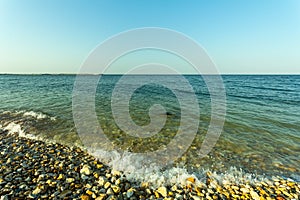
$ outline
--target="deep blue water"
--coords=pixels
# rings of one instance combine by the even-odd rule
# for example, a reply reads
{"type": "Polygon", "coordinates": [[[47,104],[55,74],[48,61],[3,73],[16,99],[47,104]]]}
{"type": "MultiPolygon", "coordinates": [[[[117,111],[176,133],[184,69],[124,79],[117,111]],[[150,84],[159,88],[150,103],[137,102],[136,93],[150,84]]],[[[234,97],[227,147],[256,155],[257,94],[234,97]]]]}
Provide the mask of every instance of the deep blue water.
{"type": "MultiPolygon", "coordinates": [[[[209,93],[201,76],[185,76],[191,85],[198,99],[200,110],[200,115],[190,119],[190,123],[200,119],[199,128],[194,141],[188,151],[178,162],[184,161],[186,166],[191,170],[198,168],[208,168],[217,171],[226,171],[232,166],[243,169],[244,171],[270,175],[279,175],[292,177],[300,175],[300,76],[296,75],[222,75],[223,81],[226,91],[226,116],[222,134],[214,148],[209,155],[203,159],[199,159],[196,152],[200,147],[207,130],[210,121],[211,107],[211,101],[209,93]]],[[[72,112],[72,98],[75,75],[0,75],[0,123],[3,128],[14,125],[19,125],[24,132],[65,143],[70,145],[77,144],[82,145],[74,124],[72,112]]],[[[130,116],[138,126],[146,125],[151,122],[148,113],[150,107],[154,104],[161,104],[169,114],[165,125],[158,136],[145,140],[136,142],[117,126],[113,118],[111,107],[111,94],[120,76],[103,76],[97,88],[96,98],[96,111],[99,122],[105,133],[119,147],[130,151],[137,152],[154,149],[163,144],[167,144],[175,135],[180,122],[180,105],[173,92],[163,86],[152,84],[144,86],[135,91],[130,100],[130,116]]],[[[189,91],[185,91],[178,82],[174,81],[171,76],[153,76],[144,76],[144,78],[163,79],[177,87],[180,92],[187,96],[191,95],[189,91]]],[[[94,76],[86,76],[87,82],[94,76]]],[[[157,112],[158,117],[162,114],[157,112]]]]}

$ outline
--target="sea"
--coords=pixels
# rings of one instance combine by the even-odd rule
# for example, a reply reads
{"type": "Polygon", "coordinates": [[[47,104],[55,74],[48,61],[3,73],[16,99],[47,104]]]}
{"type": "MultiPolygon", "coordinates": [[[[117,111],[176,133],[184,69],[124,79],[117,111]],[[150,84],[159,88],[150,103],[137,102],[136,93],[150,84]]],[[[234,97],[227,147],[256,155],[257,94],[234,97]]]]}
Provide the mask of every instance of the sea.
{"type": "MultiPolygon", "coordinates": [[[[300,182],[300,75],[220,75],[224,87],[225,101],[221,104],[225,108],[224,123],[211,150],[204,156],[200,156],[199,152],[213,120],[212,113],[212,102],[212,95],[204,78],[199,75],[182,75],[191,87],[183,87],[174,75],[133,75],[128,78],[132,81],[120,89],[116,90],[118,83],[124,75],[92,75],[40,74],[36,75],[2,74],[0,78],[0,129],[13,133],[17,133],[21,136],[51,142],[56,142],[71,146],[79,146],[86,149],[103,162],[118,170],[122,170],[129,177],[138,181],[152,181],[161,184],[179,181],[180,178],[174,180],[174,176],[180,177],[192,175],[201,180],[208,170],[221,178],[231,181],[241,181],[278,176],[291,179],[300,182]],[[78,77],[88,85],[92,79],[96,81],[96,90],[87,93],[87,101],[92,100],[97,129],[101,128],[101,132],[110,143],[113,153],[108,153],[101,141],[93,138],[89,128],[85,130],[80,129],[73,110],[77,108],[73,98],[77,95],[74,85],[78,77]],[[180,130],[180,126],[190,127],[194,132],[187,140],[176,141],[177,146],[185,151],[163,167],[155,165],[155,159],[151,166],[143,166],[143,159],[147,159],[148,153],[167,147],[181,130],[179,137],[184,139],[185,129],[180,130]],[[189,108],[200,112],[196,115],[186,115],[187,110],[183,111],[181,97],[188,100],[195,97],[197,105],[189,108]],[[163,123],[156,122],[161,126],[151,132],[146,127],[157,120],[163,123]],[[112,104],[127,106],[127,110],[112,109],[112,104]],[[93,141],[97,144],[91,149],[87,141],[93,141]],[[131,82],[139,86],[132,91],[131,82]],[[85,140],[85,133],[90,140],[85,140]],[[126,94],[126,98],[118,93],[126,94]],[[162,80],[167,84],[161,85],[162,80]]],[[[81,118],[83,122],[90,119],[81,118]]]]}

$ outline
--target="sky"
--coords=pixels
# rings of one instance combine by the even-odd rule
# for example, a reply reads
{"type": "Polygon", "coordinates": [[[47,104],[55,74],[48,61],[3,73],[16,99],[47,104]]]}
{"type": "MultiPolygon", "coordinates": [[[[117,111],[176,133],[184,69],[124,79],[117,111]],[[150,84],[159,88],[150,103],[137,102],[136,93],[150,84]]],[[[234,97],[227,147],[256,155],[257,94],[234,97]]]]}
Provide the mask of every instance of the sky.
{"type": "Polygon", "coordinates": [[[77,73],[84,62],[95,48],[108,38],[121,32],[136,28],[149,27],[161,27],[181,32],[194,40],[204,48],[217,67],[219,72],[225,74],[236,74],[243,73],[258,74],[262,73],[289,74],[300,74],[300,0],[229,0],[225,1],[207,0],[182,1],[176,0],[108,0],[89,1],[79,0],[0,0],[0,73],[77,73]]]}

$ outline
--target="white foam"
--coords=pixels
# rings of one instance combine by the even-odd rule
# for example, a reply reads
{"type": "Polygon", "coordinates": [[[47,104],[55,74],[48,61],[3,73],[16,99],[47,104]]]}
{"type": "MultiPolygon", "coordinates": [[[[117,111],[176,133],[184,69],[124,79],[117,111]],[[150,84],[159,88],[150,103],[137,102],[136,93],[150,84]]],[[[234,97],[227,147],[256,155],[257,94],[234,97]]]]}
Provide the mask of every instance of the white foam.
{"type": "Polygon", "coordinates": [[[18,137],[23,137],[33,139],[35,139],[35,136],[31,134],[25,134],[25,133],[22,129],[20,125],[13,122],[9,123],[6,127],[5,125],[4,130],[7,130],[8,132],[8,134],[14,134],[16,133],[20,136],[18,137]]]}
{"type": "MultiPolygon", "coordinates": [[[[29,111],[21,110],[20,111],[16,111],[13,113],[18,114],[22,114],[24,116],[29,116],[39,120],[39,119],[43,119],[50,118],[50,120],[55,121],[56,119],[56,117],[52,117],[40,112],[29,111]]],[[[13,112],[10,111],[4,111],[3,114],[9,114],[13,112]]]]}
{"type": "Polygon", "coordinates": [[[127,179],[131,181],[144,182],[149,183],[151,187],[156,188],[163,185],[173,185],[178,184],[185,185],[187,177],[194,177],[198,181],[195,175],[189,173],[186,169],[178,167],[173,167],[162,170],[161,168],[154,163],[146,166],[143,161],[147,159],[143,154],[133,154],[129,152],[124,152],[122,155],[116,151],[109,152],[101,150],[95,150],[97,151],[90,152],[93,156],[97,158],[101,161],[107,164],[114,170],[121,171],[125,174],[127,179]]]}
{"type": "Polygon", "coordinates": [[[266,179],[264,176],[256,175],[258,174],[247,173],[242,170],[235,167],[231,167],[229,170],[224,173],[219,173],[213,172],[211,173],[211,177],[212,177],[220,182],[221,184],[225,185],[232,184],[236,184],[253,183],[262,181],[266,179]]]}
{"type": "Polygon", "coordinates": [[[149,182],[151,187],[156,188],[163,185],[165,186],[167,185],[171,186],[177,184],[179,184],[183,186],[187,184],[187,178],[194,177],[196,184],[204,184],[207,177],[207,172],[210,172],[210,178],[212,178],[219,182],[219,184],[225,185],[230,184],[242,184],[260,182],[258,181],[266,180],[266,177],[244,172],[243,170],[232,167],[224,173],[220,173],[212,172],[207,169],[203,169],[190,173],[183,167],[171,167],[162,170],[160,167],[154,164],[149,166],[145,166],[142,164],[144,159],[148,159],[142,154],[133,154],[129,152],[125,152],[122,154],[116,151],[109,152],[101,150],[97,150],[89,153],[101,161],[107,164],[114,170],[121,171],[125,174],[127,179],[131,181],[144,182],[149,182]]]}
{"type": "Polygon", "coordinates": [[[23,116],[29,116],[33,117],[37,119],[44,119],[48,117],[48,116],[42,113],[38,113],[31,111],[27,112],[25,112],[24,111],[23,116]]]}

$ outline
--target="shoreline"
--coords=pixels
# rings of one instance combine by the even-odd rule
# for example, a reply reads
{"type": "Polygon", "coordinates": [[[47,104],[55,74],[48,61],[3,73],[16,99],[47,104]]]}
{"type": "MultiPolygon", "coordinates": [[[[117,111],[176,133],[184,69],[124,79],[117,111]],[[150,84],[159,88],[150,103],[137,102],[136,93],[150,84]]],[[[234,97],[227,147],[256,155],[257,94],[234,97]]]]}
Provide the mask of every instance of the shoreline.
{"type": "Polygon", "coordinates": [[[145,182],[141,183],[128,181],[123,173],[112,169],[78,147],[70,147],[56,143],[48,143],[41,141],[18,136],[18,134],[12,134],[2,130],[0,133],[0,144],[1,148],[0,161],[0,195],[1,199],[75,199],[95,199],[99,200],[104,199],[195,199],[253,199],[257,200],[262,199],[300,199],[300,184],[291,180],[286,180],[279,177],[272,180],[260,181],[252,183],[243,183],[239,184],[229,183],[219,183],[210,172],[207,173],[205,181],[200,182],[193,177],[188,177],[184,185],[179,184],[162,186],[158,188],[150,187],[149,183],[145,182]]]}

